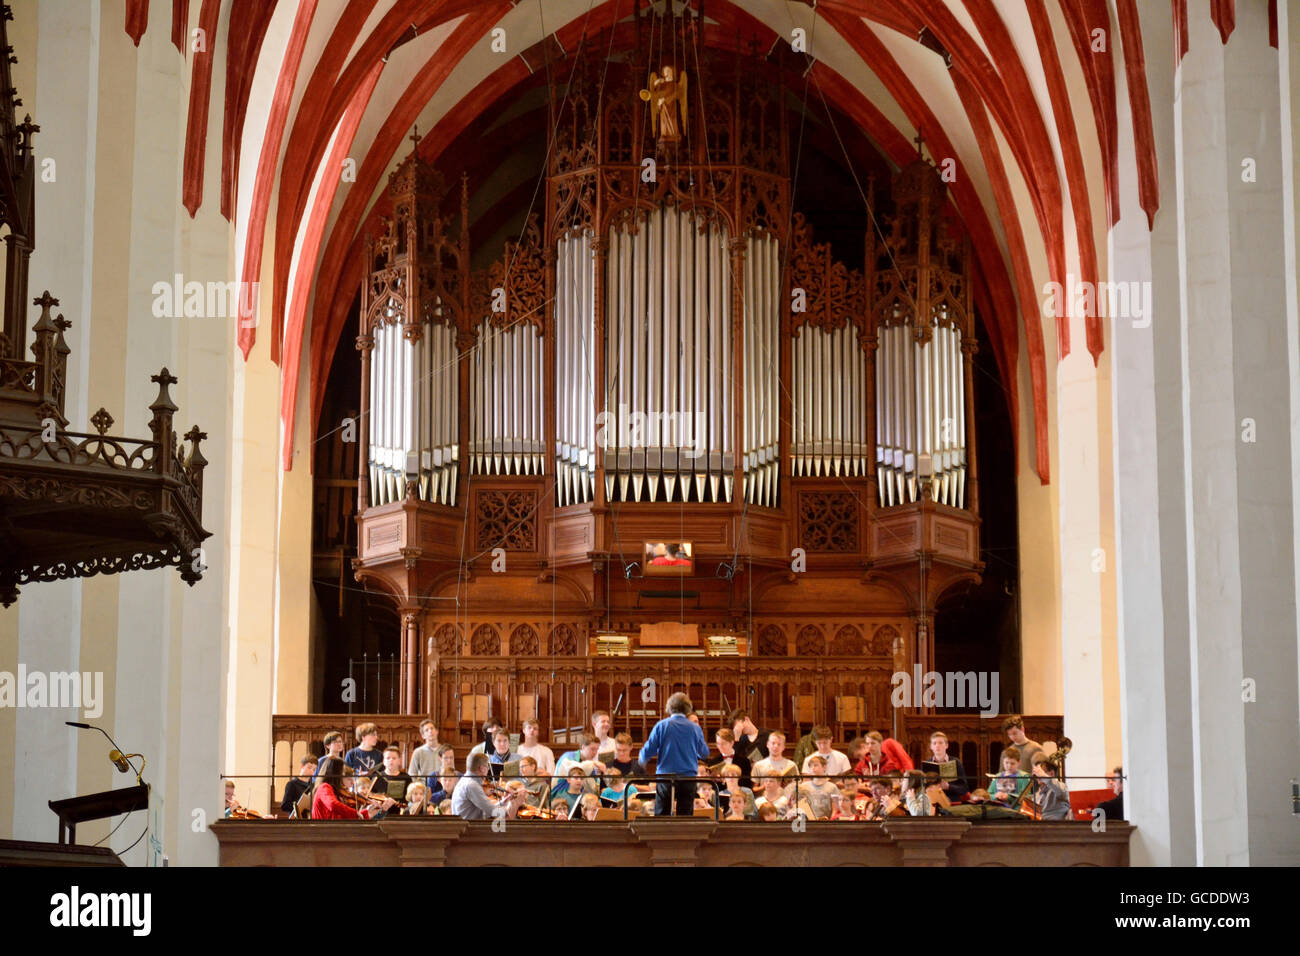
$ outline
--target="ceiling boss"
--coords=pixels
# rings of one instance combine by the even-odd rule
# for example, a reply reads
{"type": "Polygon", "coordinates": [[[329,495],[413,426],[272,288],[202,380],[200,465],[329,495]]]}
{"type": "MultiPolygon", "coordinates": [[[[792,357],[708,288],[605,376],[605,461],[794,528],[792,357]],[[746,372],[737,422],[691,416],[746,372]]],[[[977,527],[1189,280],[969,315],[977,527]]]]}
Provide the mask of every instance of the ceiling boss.
{"type": "Polygon", "coordinates": [[[682,140],[687,118],[687,72],[676,73],[672,65],[663,65],[659,75],[648,74],[647,88],[639,91],[641,100],[651,103],[652,109],[651,115],[652,129],[660,145],[677,144],[682,140]]]}

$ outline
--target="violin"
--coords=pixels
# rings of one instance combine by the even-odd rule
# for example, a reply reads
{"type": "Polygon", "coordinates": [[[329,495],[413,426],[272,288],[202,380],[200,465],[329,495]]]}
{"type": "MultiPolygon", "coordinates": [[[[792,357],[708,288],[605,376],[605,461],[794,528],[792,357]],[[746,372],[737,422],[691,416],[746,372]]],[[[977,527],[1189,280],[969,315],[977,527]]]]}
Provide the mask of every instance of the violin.
{"type": "Polygon", "coordinates": [[[485,777],[482,781],[482,785],[485,793],[489,796],[498,799],[506,798],[511,796],[511,791],[494,783],[490,778],[485,777]]]}
{"type": "Polygon", "coordinates": [[[263,815],[256,811],[244,807],[236,801],[232,799],[228,819],[266,819],[263,815]]]}
{"type": "Polygon", "coordinates": [[[882,820],[889,817],[904,817],[909,815],[902,805],[901,799],[892,792],[884,797],[883,802],[877,801],[872,797],[865,808],[868,820],[882,820]]]}
{"type": "Polygon", "coordinates": [[[525,805],[518,810],[517,818],[522,819],[531,819],[552,820],[556,819],[556,814],[549,810],[529,805],[525,805]]]}
{"type": "MultiPolygon", "coordinates": [[[[377,807],[381,805],[388,799],[387,795],[378,795],[365,791],[356,791],[353,795],[370,807],[377,807]]],[[[394,799],[394,806],[399,809],[405,809],[408,804],[404,801],[394,799]]]]}

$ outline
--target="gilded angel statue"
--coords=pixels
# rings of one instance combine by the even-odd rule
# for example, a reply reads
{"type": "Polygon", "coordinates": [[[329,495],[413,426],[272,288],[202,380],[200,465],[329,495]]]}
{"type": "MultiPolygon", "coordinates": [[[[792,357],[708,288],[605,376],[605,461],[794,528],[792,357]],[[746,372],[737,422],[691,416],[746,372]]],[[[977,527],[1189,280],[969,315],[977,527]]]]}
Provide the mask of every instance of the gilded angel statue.
{"type": "Polygon", "coordinates": [[[681,142],[687,114],[687,75],[684,71],[677,75],[671,65],[664,65],[658,76],[652,73],[648,76],[647,87],[639,92],[640,99],[651,103],[652,129],[660,144],[681,142]]]}

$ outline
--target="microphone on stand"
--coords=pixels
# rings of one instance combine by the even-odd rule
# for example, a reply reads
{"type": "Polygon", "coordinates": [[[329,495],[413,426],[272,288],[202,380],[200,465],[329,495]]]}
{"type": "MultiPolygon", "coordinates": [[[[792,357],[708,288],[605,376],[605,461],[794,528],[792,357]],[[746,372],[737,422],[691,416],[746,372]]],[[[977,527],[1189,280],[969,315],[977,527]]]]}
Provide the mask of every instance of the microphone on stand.
{"type": "MultiPolygon", "coordinates": [[[[113,747],[108,756],[111,762],[116,766],[119,771],[124,773],[130,770],[135,770],[134,765],[130,763],[129,757],[140,755],[123,753],[111,736],[102,728],[97,726],[79,722],[65,721],[66,725],[81,729],[92,729],[97,730],[107,738],[113,747]]],[[[136,772],[137,784],[143,785],[142,770],[136,772]]]]}

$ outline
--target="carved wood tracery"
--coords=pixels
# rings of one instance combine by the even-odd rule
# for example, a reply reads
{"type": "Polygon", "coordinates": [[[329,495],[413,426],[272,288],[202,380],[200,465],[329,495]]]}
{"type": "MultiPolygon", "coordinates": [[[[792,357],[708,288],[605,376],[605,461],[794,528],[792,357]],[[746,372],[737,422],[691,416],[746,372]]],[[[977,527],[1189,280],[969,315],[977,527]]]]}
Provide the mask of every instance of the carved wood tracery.
{"type": "Polygon", "coordinates": [[[547,257],[542,242],[541,228],[536,216],[530,216],[520,237],[507,241],[502,255],[485,270],[473,274],[470,304],[471,316],[488,318],[493,328],[508,328],[525,323],[531,325],[538,334],[542,333],[546,319],[547,257]]]}
{"type": "Polygon", "coordinates": [[[865,328],[866,295],[862,272],[848,268],[834,258],[829,243],[813,243],[813,229],[801,213],[795,213],[790,246],[791,287],[803,290],[806,295],[806,311],[794,311],[791,316],[791,330],[796,331],[805,324],[828,331],[842,328],[850,321],[861,330],[865,328]]]}
{"type": "Polygon", "coordinates": [[[799,545],[809,552],[835,552],[850,553],[858,550],[859,505],[856,496],[851,492],[810,492],[799,494],[799,545]]]}
{"type": "Polygon", "coordinates": [[[537,524],[538,492],[530,490],[492,490],[482,489],[475,493],[477,527],[476,548],[481,551],[489,551],[498,547],[510,551],[535,551],[537,547],[537,524]]]}

